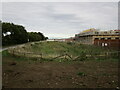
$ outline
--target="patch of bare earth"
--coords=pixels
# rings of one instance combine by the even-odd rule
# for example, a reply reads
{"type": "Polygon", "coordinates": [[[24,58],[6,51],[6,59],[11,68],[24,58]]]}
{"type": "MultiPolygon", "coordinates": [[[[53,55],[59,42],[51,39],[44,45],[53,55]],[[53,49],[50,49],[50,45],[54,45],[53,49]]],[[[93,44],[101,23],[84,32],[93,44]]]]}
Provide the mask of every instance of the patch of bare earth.
{"type": "Polygon", "coordinates": [[[118,85],[118,62],[108,61],[84,61],[86,62],[80,61],[75,61],[70,63],[62,62],[56,62],[52,61],[48,62],[34,61],[17,61],[12,58],[8,57],[3,57],[3,68],[2,66],[3,72],[3,84],[2,82],[3,88],[116,88],[118,85]],[[83,74],[78,74],[80,73],[85,73],[83,74]]]}

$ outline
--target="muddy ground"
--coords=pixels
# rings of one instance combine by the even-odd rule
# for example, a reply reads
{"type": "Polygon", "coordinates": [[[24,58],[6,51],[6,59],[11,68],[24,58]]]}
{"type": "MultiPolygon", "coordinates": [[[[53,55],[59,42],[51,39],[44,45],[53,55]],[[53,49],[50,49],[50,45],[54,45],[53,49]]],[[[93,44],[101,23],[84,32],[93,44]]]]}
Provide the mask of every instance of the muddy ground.
{"type": "Polygon", "coordinates": [[[11,57],[4,57],[2,58],[3,66],[2,64],[3,74],[2,72],[3,76],[3,82],[2,84],[3,88],[114,88],[118,87],[118,62],[116,61],[96,61],[92,60],[86,61],[74,61],[68,62],[46,61],[44,62],[39,60],[35,61],[31,60],[15,60],[15,58],[11,57]]]}

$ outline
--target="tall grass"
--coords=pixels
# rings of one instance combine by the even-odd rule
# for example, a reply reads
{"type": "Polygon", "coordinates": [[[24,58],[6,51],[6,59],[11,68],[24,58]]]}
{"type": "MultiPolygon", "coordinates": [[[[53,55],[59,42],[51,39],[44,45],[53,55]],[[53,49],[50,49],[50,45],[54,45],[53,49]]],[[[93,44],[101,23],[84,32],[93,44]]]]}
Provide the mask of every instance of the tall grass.
{"type": "Polygon", "coordinates": [[[85,45],[77,43],[67,42],[41,42],[43,43],[38,43],[33,45],[30,47],[33,52],[40,52],[44,54],[61,54],[66,53],[70,54],[74,56],[77,56],[84,52],[85,53],[91,53],[95,54],[98,53],[107,52],[108,51],[109,53],[110,50],[105,48],[93,46],[94,45],[85,45]]]}
{"type": "MultiPolygon", "coordinates": [[[[36,42],[38,43],[31,44],[27,44],[23,47],[20,48],[16,48],[17,51],[20,51],[24,53],[27,52],[32,52],[32,53],[37,55],[38,54],[42,54],[43,59],[44,58],[49,58],[47,59],[57,57],[61,55],[67,54],[71,56],[73,59],[78,58],[76,59],[81,61],[85,60],[90,59],[96,60],[94,59],[98,60],[102,60],[101,59],[103,60],[107,58],[107,59],[110,58],[108,59],[113,58],[118,59],[118,56],[115,54],[114,53],[108,56],[102,57],[104,56],[98,56],[101,55],[106,55],[103,53],[110,52],[114,52],[114,50],[112,50],[105,48],[92,45],[87,45],[81,44],[77,42],[36,42]]],[[[2,54],[5,55],[5,52],[2,54]]]]}

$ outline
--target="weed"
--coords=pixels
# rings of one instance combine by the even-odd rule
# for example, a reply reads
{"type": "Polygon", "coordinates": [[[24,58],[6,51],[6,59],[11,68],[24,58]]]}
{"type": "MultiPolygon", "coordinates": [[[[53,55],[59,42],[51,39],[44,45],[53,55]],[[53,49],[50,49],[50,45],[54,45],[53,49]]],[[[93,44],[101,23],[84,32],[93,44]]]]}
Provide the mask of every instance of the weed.
{"type": "Polygon", "coordinates": [[[3,52],[2,50],[2,56],[10,56],[10,53],[9,55],[8,50],[4,50],[3,52]]]}
{"type": "Polygon", "coordinates": [[[6,70],[6,72],[7,72],[11,73],[15,71],[11,70],[6,70]]]}
{"type": "Polygon", "coordinates": [[[83,72],[78,72],[77,75],[80,76],[85,76],[85,73],[83,72]]]}
{"type": "MultiPolygon", "coordinates": [[[[26,52],[33,52],[34,56],[36,54],[42,53],[42,58],[46,58],[48,59],[44,61],[52,61],[52,60],[48,58],[53,58],[60,55],[67,54],[72,56],[72,58],[79,57],[75,59],[77,60],[80,61],[81,61],[93,59],[99,61],[104,60],[109,56],[105,57],[107,56],[103,57],[105,56],[98,56],[104,53],[105,52],[109,52],[110,50],[104,48],[93,46],[95,45],[84,45],[77,42],[76,43],[74,42],[75,43],[71,42],[37,42],[37,43],[29,45],[26,45],[26,49],[23,50],[26,52]]],[[[119,57],[115,55],[118,55],[116,54],[112,54],[112,55],[108,57],[112,58],[112,56],[114,60],[114,58],[116,59],[119,57]]],[[[9,55],[7,51],[4,51],[3,54],[3,56],[7,56],[9,55]]],[[[58,60],[59,62],[63,62],[65,60],[58,60]]],[[[23,60],[24,60],[23,56],[22,58],[18,57],[23,60]]],[[[17,48],[15,49],[19,49],[19,50],[23,48],[17,48]]]]}

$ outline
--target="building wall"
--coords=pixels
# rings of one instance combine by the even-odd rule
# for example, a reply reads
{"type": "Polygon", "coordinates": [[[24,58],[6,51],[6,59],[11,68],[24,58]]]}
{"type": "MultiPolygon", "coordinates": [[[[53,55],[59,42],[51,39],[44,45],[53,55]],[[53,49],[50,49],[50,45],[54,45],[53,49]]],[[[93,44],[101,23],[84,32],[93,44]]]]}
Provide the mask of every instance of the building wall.
{"type": "Polygon", "coordinates": [[[120,36],[116,35],[117,36],[113,36],[107,35],[101,36],[95,35],[97,36],[80,36],[76,38],[75,37],[75,41],[78,41],[83,44],[93,44],[97,46],[99,46],[111,48],[115,48],[119,49],[120,47],[120,36]]]}
{"type": "Polygon", "coordinates": [[[93,36],[80,36],[76,38],[75,37],[75,41],[78,41],[83,44],[93,44],[93,36]]]}
{"type": "Polygon", "coordinates": [[[78,34],[75,34],[75,41],[78,41],[83,44],[93,44],[99,46],[105,47],[116,48],[120,48],[120,30],[113,30],[105,31],[101,31],[94,29],[88,29],[90,30],[86,30],[78,34]]]}
{"type": "Polygon", "coordinates": [[[102,35],[101,39],[99,35],[99,38],[94,38],[94,45],[99,46],[105,47],[112,48],[120,49],[120,37],[118,36],[110,36],[112,37],[108,36],[103,37],[102,35]]]}

